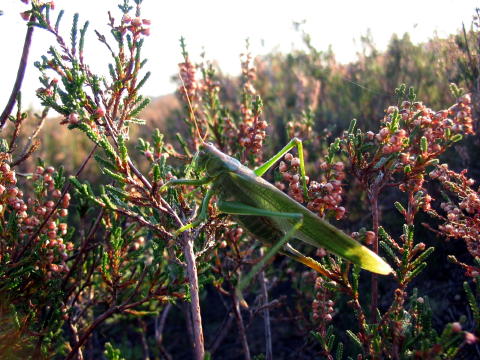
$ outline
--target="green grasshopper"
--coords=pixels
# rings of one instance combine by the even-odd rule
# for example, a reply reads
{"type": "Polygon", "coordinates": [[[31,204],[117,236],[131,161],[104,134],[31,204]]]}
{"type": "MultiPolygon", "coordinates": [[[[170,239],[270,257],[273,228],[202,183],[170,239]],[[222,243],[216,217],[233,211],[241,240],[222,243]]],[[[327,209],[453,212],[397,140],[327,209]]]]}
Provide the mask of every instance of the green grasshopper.
{"type": "Polygon", "coordinates": [[[242,283],[248,283],[267,261],[278,252],[306,265],[325,275],[325,269],[316,261],[300,253],[287,242],[292,239],[297,239],[319,248],[323,248],[371,272],[386,275],[392,272],[391,267],[375,253],[321,218],[294,200],[261,177],[293,147],[297,147],[300,160],[300,169],[305,195],[307,190],[306,185],[302,141],[294,138],[278,153],[258,168],[252,170],[241,164],[238,160],[223,153],[212,144],[203,142],[194,158],[194,166],[205,174],[201,179],[173,179],[161,187],[160,192],[170,186],[183,185],[192,185],[197,186],[210,185],[203,200],[196,220],[177,230],[177,234],[198,225],[208,218],[208,206],[213,196],[217,195],[218,200],[216,204],[219,211],[230,215],[255,238],[272,247],[258,264],[257,263],[242,283]]]}

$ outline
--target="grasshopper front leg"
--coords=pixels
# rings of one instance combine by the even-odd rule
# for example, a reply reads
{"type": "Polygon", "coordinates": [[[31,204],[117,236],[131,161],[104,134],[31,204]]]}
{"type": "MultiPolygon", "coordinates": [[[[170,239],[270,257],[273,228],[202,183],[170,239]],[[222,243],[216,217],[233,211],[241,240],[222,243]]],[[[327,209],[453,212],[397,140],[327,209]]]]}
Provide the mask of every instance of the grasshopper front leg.
{"type": "MultiPolygon", "coordinates": [[[[209,188],[204,198],[198,215],[196,220],[183,226],[175,231],[175,236],[193,227],[198,226],[202,222],[206,220],[208,216],[208,206],[211,199],[214,194],[213,188],[209,188]]],[[[199,186],[208,184],[212,182],[212,179],[207,177],[197,179],[175,179],[171,180],[166,183],[160,188],[160,193],[166,189],[171,186],[188,185],[192,185],[199,186]]]]}
{"type": "Polygon", "coordinates": [[[212,182],[212,179],[208,177],[202,177],[204,178],[196,179],[174,179],[170,180],[160,187],[159,191],[160,193],[164,191],[169,187],[173,186],[186,185],[199,186],[208,184],[212,182]]]}
{"type": "Polygon", "coordinates": [[[289,151],[294,147],[297,147],[300,164],[300,173],[302,180],[303,194],[305,198],[307,198],[308,192],[306,182],[306,174],[304,162],[304,157],[302,140],[297,138],[293,138],[289,143],[276,154],[271,158],[259,167],[253,171],[257,176],[261,176],[265,173],[289,151]]]}

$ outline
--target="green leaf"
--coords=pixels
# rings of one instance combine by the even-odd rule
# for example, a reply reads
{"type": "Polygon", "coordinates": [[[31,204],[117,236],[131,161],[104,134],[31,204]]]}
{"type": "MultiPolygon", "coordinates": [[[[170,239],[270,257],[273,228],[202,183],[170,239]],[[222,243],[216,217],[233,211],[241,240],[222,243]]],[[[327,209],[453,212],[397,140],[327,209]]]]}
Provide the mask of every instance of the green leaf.
{"type": "Polygon", "coordinates": [[[339,342],[337,346],[336,355],[336,360],[342,360],[343,356],[343,343],[341,342],[339,342]]]}
{"type": "Polygon", "coordinates": [[[122,199],[128,198],[129,196],[129,194],[125,191],[117,187],[115,187],[109,184],[108,183],[105,187],[105,189],[107,192],[117,196],[121,198],[122,199]]]}
{"type": "Polygon", "coordinates": [[[134,118],[149,104],[151,100],[148,98],[144,98],[138,106],[130,112],[129,117],[130,118],[134,118]]]}
{"type": "Polygon", "coordinates": [[[79,14],[77,13],[75,13],[73,19],[72,27],[71,32],[71,49],[74,54],[75,54],[76,50],[77,39],[78,27],[79,14]]]}
{"type": "Polygon", "coordinates": [[[453,142],[457,142],[461,140],[462,140],[463,136],[462,134],[457,134],[453,136],[450,140],[453,142]]]}
{"type": "Polygon", "coordinates": [[[94,157],[98,164],[104,168],[108,168],[110,170],[114,172],[116,171],[116,165],[111,162],[112,161],[107,160],[96,154],[95,153],[94,157]]]}
{"type": "Polygon", "coordinates": [[[335,335],[333,334],[332,334],[328,337],[327,344],[327,348],[330,352],[333,348],[333,347],[335,339],[335,335]]]}
{"type": "Polygon", "coordinates": [[[114,179],[119,181],[123,184],[124,184],[128,181],[127,180],[123,175],[116,172],[114,172],[108,169],[109,168],[105,168],[104,167],[103,172],[114,179]]]}
{"type": "Polygon", "coordinates": [[[349,134],[353,134],[353,133],[355,130],[357,122],[356,118],[352,119],[349,126],[348,131],[349,134]]]}
{"type": "Polygon", "coordinates": [[[120,153],[120,157],[123,163],[126,163],[128,158],[128,152],[125,141],[125,137],[124,136],[120,134],[117,138],[118,146],[120,153]]]}
{"type": "Polygon", "coordinates": [[[83,28],[80,31],[79,51],[80,53],[81,55],[83,52],[85,39],[85,35],[89,25],[89,23],[87,20],[84,24],[83,28]]]}
{"type": "Polygon", "coordinates": [[[463,283],[464,290],[466,294],[468,303],[473,314],[474,318],[477,322],[480,320],[480,310],[477,303],[476,299],[470,286],[467,281],[463,283]]]}
{"type": "Polygon", "coordinates": [[[396,201],[394,204],[395,208],[403,215],[407,214],[406,213],[406,211],[402,204],[400,202],[396,201]]]}
{"type": "Polygon", "coordinates": [[[435,248],[434,247],[430,247],[427,249],[421,254],[411,263],[411,267],[414,268],[416,267],[425,260],[434,252],[435,248]]]}
{"type": "Polygon", "coordinates": [[[107,139],[105,135],[101,135],[103,136],[99,139],[98,145],[102,147],[108,157],[114,162],[116,162],[117,156],[114,149],[110,143],[107,139]]]}
{"type": "Polygon", "coordinates": [[[363,349],[363,345],[359,338],[350,330],[346,330],[346,334],[348,335],[355,345],[357,345],[359,349],[363,349]]]}
{"type": "Polygon", "coordinates": [[[424,136],[422,136],[420,140],[420,148],[423,153],[426,153],[428,149],[428,141],[426,137],[424,136]]]}
{"type": "Polygon", "coordinates": [[[395,261],[395,263],[399,263],[400,261],[398,257],[395,254],[391,247],[384,241],[380,241],[379,244],[382,249],[388,254],[391,259],[395,261]]]}
{"type": "Polygon", "coordinates": [[[409,282],[410,281],[417,276],[427,267],[427,263],[423,262],[424,263],[421,263],[412,271],[407,274],[407,278],[409,282]]]}
{"type": "Polygon", "coordinates": [[[149,78],[151,75],[150,71],[149,73],[148,71],[145,75],[140,81],[135,89],[135,91],[139,91],[140,89],[145,83],[149,78]]]}

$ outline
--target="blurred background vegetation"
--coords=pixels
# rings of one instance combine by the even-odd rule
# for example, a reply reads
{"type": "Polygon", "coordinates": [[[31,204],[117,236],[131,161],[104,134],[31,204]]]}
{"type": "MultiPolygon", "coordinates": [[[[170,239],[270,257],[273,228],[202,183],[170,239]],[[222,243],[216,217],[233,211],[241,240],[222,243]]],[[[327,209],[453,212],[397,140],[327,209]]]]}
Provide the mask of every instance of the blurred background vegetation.
{"type": "MultiPolygon", "coordinates": [[[[467,91],[476,91],[478,74],[477,33],[473,27],[445,38],[435,37],[426,43],[414,44],[407,33],[402,36],[393,35],[385,53],[376,49],[371,33],[361,37],[361,50],[357,55],[356,61],[345,64],[339,63],[332,51],[319,51],[312,46],[309,35],[300,29],[307,50],[296,50],[286,54],[274,52],[254,59],[256,71],[255,88],[265,104],[265,117],[271,125],[268,132],[284,142],[288,139],[287,122],[303,118],[305,109],[311,110],[310,118],[317,133],[337,135],[355,118],[362,129],[374,129],[384,114],[386,107],[396,102],[393,92],[398,85],[404,83],[415,88],[419,99],[433,109],[440,109],[453,101],[448,85],[453,82],[467,91]]],[[[60,118],[50,117],[45,123],[41,136],[42,146],[38,156],[55,165],[64,164],[69,171],[75,169],[86,154],[88,143],[80,134],[58,126],[60,118]],[[65,155],[70,158],[65,162],[65,155]]],[[[184,132],[186,128],[178,120],[184,115],[176,93],[152,98],[150,105],[141,113],[141,118],[147,121],[147,125],[139,128],[138,133],[131,134],[132,139],[150,134],[152,129],[159,128],[171,141],[177,131],[184,132]]],[[[229,107],[238,107],[241,78],[222,74],[220,65],[214,63],[222,103],[229,107]]],[[[36,122],[35,118],[25,124],[33,126],[36,122]]],[[[88,173],[92,180],[97,172],[88,173]]],[[[35,117],[32,109],[29,116],[35,117]]]]}

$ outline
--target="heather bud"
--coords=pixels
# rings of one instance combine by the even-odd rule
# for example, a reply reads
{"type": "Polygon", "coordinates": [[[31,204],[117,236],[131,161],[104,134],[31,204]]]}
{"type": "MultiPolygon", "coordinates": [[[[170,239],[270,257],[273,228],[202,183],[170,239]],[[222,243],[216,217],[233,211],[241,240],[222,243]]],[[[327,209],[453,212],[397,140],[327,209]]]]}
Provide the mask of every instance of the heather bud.
{"type": "Polygon", "coordinates": [[[72,113],[68,115],[68,122],[73,125],[76,124],[78,124],[80,120],[79,115],[75,113],[72,113]]]}
{"type": "Polygon", "coordinates": [[[462,327],[460,323],[459,322],[455,322],[453,323],[452,324],[452,330],[454,333],[458,333],[462,331],[462,327]]]}
{"type": "Polygon", "coordinates": [[[101,108],[97,108],[94,113],[94,115],[96,118],[100,118],[104,116],[105,114],[104,110],[101,108]]]}
{"type": "Polygon", "coordinates": [[[376,236],[374,232],[372,231],[367,231],[365,234],[365,243],[368,245],[370,245],[374,243],[376,236]]]}

